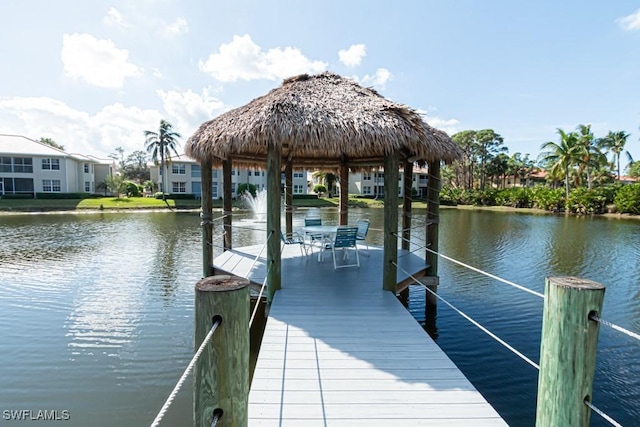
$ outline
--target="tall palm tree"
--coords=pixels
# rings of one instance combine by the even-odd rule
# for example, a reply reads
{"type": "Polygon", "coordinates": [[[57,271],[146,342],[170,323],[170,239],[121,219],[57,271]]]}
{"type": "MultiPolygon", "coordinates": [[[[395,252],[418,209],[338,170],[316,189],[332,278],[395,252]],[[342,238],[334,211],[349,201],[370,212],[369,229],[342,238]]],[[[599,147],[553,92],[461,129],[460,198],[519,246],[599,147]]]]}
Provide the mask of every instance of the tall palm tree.
{"type": "Polygon", "coordinates": [[[557,131],[561,138],[558,143],[551,141],[545,142],[541,147],[542,152],[540,153],[539,158],[541,161],[549,166],[550,172],[553,176],[561,172],[564,175],[567,200],[569,197],[569,179],[570,175],[569,170],[581,160],[581,148],[578,144],[579,136],[574,132],[567,133],[559,127],[557,131]]]}
{"type": "Polygon", "coordinates": [[[591,171],[598,168],[606,161],[606,157],[605,157],[596,143],[593,132],[591,130],[591,124],[587,125],[579,124],[576,129],[578,134],[578,140],[579,150],[581,151],[580,160],[580,168],[586,170],[588,189],[591,190],[593,181],[591,171]]]}
{"type": "Polygon", "coordinates": [[[178,143],[177,139],[181,137],[179,133],[175,132],[171,124],[164,120],[160,120],[159,132],[147,131],[143,131],[146,139],[145,144],[147,152],[151,152],[152,159],[157,166],[159,160],[162,173],[162,199],[165,200],[165,194],[167,190],[166,179],[168,172],[167,163],[171,161],[171,150],[177,155],[176,147],[178,143]]]}
{"type": "MultiPolygon", "coordinates": [[[[614,158],[616,162],[617,168],[617,177],[619,182],[621,176],[620,171],[620,156],[624,149],[627,139],[631,135],[623,131],[614,132],[610,131],[604,138],[600,139],[599,144],[602,148],[614,154],[614,158]]],[[[630,153],[626,151],[627,156],[631,163],[632,159],[630,153]]]]}

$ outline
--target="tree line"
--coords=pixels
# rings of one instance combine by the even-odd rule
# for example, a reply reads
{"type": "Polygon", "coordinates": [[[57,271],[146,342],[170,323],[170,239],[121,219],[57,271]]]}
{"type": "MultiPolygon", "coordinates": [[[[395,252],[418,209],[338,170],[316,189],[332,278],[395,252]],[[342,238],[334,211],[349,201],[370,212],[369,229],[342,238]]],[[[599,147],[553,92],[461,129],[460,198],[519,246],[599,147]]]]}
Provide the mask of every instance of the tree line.
{"type": "Polygon", "coordinates": [[[452,135],[452,139],[460,148],[463,154],[463,158],[442,169],[442,178],[446,185],[467,190],[478,189],[482,191],[488,188],[505,188],[506,179],[524,180],[540,170],[545,170],[549,185],[554,188],[563,183],[568,197],[570,187],[586,186],[589,190],[596,184],[603,185],[621,177],[620,158],[625,154],[629,162],[627,173],[631,176],[640,176],[640,164],[636,162],[625,148],[629,134],[623,131],[609,131],[607,135],[597,138],[591,130],[591,125],[579,124],[574,131],[566,131],[558,127],[558,142],[548,141],[540,145],[541,152],[534,161],[529,154],[522,155],[519,151],[509,156],[503,137],[492,129],[462,131],[452,135]]]}

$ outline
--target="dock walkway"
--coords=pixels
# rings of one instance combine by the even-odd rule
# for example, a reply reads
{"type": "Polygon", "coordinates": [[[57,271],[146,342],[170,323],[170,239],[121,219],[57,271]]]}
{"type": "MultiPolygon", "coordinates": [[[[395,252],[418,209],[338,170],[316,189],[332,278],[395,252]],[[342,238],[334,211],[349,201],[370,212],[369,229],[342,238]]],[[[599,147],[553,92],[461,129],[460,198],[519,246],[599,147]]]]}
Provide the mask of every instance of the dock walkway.
{"type": "MultiPolygon", "coordinates": [[[[360,251],[361,266],[334,270],[330,251],[321,263],[314,257],[302,257],[297,246],[286,246],[282,256],[282,289],[276,293],[271,306],[249,394],[249,426],[380,426],[461,425],[486,426],[507,425],[497,413],[420,326],[394,295],[382,289],[382,249],[371,246],[367,257],[366,251],[360,251]]],[[[214,260],[215,268],[262,283],[266,273],[264,258],[252,265],[261,246],[252,246],[225,252],[214,260]]],[[[398,262],[407,271],[416,272],[424,270],[425,260],[407,251],[400,251],[398,262]]],[[[408,277],[399,271],[398,282],[405,282],[408,277]]]]}

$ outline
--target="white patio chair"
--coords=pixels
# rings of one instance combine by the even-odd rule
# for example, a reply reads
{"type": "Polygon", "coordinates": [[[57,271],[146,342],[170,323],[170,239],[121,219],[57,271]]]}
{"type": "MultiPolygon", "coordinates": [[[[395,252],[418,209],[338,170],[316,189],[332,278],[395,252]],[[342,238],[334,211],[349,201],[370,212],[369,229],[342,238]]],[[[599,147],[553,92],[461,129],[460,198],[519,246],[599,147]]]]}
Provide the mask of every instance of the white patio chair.
{"type": "MultiPolygon", "coordinates": [[[[339,226],[332,242],[325,241],[330,245],[333,257],[334,269],[355,266],[360,267],[359,258],[356,240],[358,227],[348,226],[339,226]],[[336,250],[338,250],[342,248],[343,254],[343,259],[344,261],[348,260],[349,249],[353,249],[355,252],[356,262],[338,265],[336,261],[336,250]]],[[[323,248],[327,248],[325,244],[323,248]]]]}
{"type": "Polygon", "coordinates": [[[370,223],[371,222],[367,219],[362,219],[357,221],[357,230],[358,228],[356,239],[358,241],[362,241],[366,245],[367,251],[367,256],[368,254],[369,248],[366,239],[367,234],[369,229],[370,223]]]}
{"type": "Polygon", "coordinates": [[[281,231],[280,233],[282,244],[281,253],[284,249],[285,245],[299,245],[301,251],[301,255],[307,256],[308,254],[306,245],[307,245],[304,239],[299,233],[293,231],[292,237],[288,239],[281,231]]]}

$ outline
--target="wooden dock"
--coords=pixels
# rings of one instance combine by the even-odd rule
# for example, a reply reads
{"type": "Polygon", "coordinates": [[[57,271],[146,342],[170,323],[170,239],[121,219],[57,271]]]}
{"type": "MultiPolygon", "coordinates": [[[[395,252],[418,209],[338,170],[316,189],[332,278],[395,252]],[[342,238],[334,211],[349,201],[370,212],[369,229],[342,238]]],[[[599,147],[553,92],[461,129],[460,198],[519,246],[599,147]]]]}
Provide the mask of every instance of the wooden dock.
{"type": "MultiPolygon", "coordinates": [[[[373,247],[368,252],[360,250],[361,266],[334,270],[330,252],[325,253],[324,262],[318,262],[316,257],[302,257],[297,246],[286,246],[282,256],[282,289],[277,292],[271,306],[249,395],[249,426],[382,426],[455,425],[492,426],[506,424],[448,357],[432,340],[393,294],[382,290],[382,249],[373,247]]],[[[214,260],[215,270],[246,277],[261,284],[266,274],[264,257],[253,263],[262,246],[251,246],[225,252],[214,260]]],[[[399,251],[398,263],[403,269],[420,274],[425,268],[425,259],[406,251],[399,251]]],[[[398,270],[398,283],[408,283],[406,275],[398,270]]]]}

